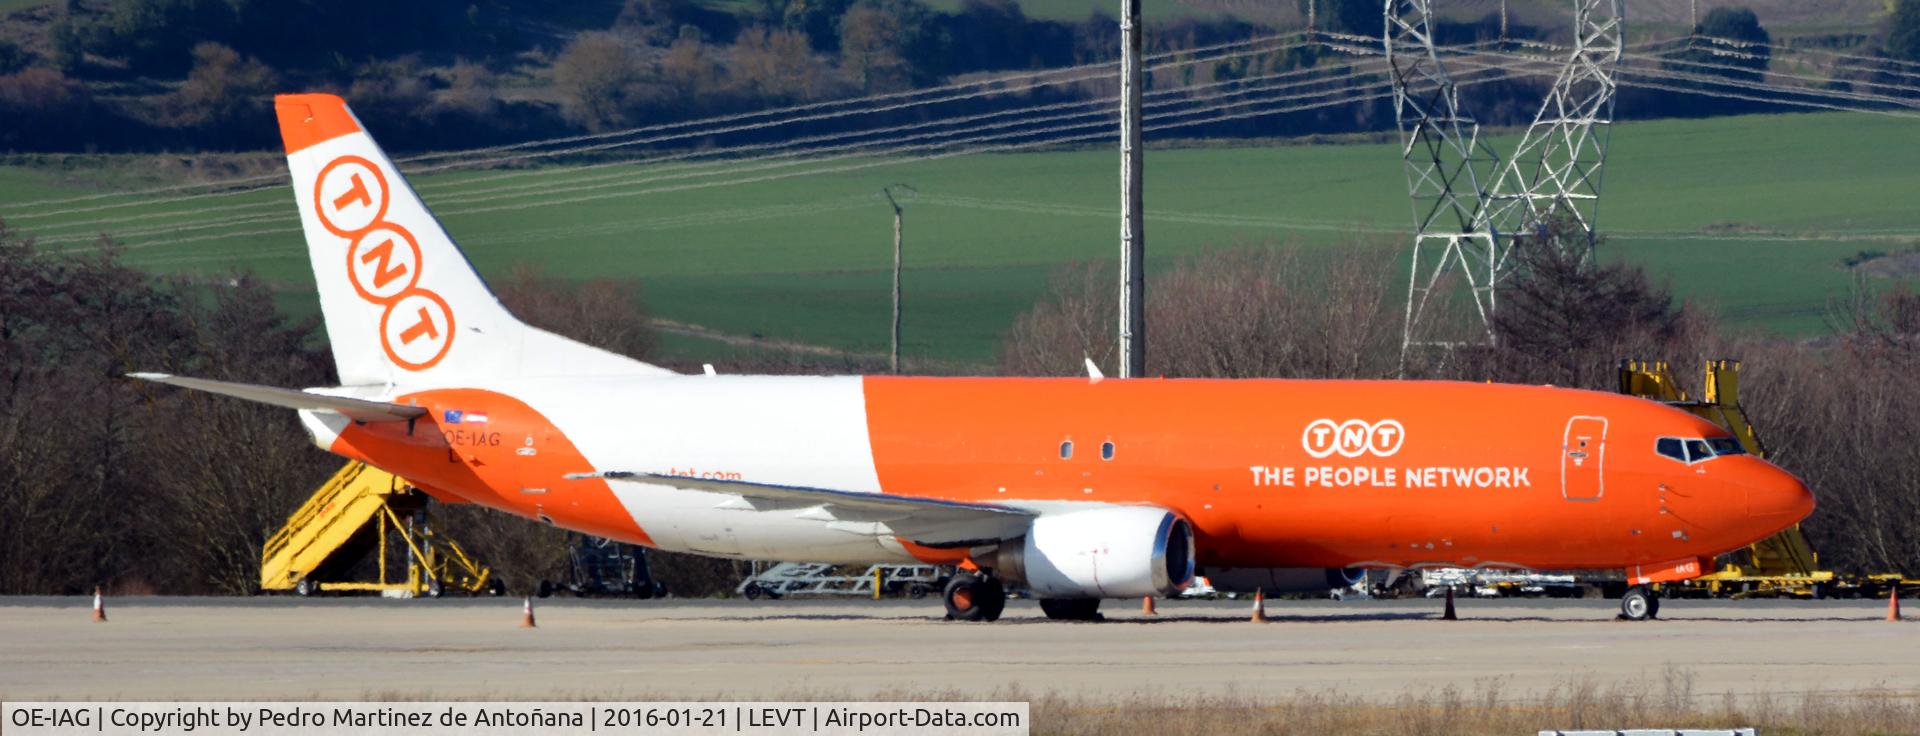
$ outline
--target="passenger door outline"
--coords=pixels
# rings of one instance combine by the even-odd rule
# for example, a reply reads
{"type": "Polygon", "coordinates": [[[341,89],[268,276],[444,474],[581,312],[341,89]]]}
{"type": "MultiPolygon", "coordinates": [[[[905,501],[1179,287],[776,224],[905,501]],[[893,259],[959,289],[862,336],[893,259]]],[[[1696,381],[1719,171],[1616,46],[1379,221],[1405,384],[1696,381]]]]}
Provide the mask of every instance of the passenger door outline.
{"type": "Polygon", "coordinates": [[[1560,471],[1563,499],[1573,501],[1598,501],[1604,494],[1604,466],[1605,444],[1608,420],[1604,417],[1582,415],[1570,418],[1564,430],[1560,459],[1560,471]]]}

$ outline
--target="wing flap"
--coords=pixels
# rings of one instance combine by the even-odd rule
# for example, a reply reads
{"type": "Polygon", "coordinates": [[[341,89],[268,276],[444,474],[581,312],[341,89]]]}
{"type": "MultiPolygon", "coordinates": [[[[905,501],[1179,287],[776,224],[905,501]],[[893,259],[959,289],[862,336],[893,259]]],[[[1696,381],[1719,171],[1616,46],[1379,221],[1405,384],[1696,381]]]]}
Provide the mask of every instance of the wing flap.
{"type": "Polygon", "coordinates": [[[796,517],[821,522],[836,530],[871,536],[897,536],[922,545],[938,547],[976,544],[1014,538],[1024,534],[1035,512],[997,504],[966,502],[879,493],[871,493],[614,471],[610,472],[569,474],[568,479],[599,478],[633,484],[705,491],[732,496],[739,500],[722,503],[719,508],[746,510],[780,510],[803,509],[796,517]]]}
{"type": "Polygon", "coordinates": [[[407,421],[425,415],[428,411],[422,407],[326,395],[286,388],[185,377],[156,373],[129,373],[129,377],[286,408],[336,413],[362,422],[407,421]]]}

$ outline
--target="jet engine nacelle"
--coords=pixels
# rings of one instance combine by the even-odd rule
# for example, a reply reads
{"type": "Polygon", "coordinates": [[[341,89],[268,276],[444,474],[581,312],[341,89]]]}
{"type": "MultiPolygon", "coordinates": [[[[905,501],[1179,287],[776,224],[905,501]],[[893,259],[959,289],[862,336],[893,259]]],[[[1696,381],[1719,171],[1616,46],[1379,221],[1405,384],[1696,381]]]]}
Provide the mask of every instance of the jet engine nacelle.
{"type": "Polygon", "coordinates": [[[1357,568],[1210,568],[1205,571],[1208,580],[1215,589],[1222,592],[1249,593],[1261,590],[1268,594],[1320,592],[1335,590],[1361,584],[1365,579],[1365,571],[1357,568]]]}
{"type": "Polygon", "coordinates": [[[1025,584],[1038,598],[1111,598],[1177,594],[1191,582],[1194,572],[1194,541],[1188,521],[1167,510],[1142,505],[1090,509],[1037,516],[1023,537],[1003,543],[992,556],[995,572],[1005,579],[1025,584]]]}

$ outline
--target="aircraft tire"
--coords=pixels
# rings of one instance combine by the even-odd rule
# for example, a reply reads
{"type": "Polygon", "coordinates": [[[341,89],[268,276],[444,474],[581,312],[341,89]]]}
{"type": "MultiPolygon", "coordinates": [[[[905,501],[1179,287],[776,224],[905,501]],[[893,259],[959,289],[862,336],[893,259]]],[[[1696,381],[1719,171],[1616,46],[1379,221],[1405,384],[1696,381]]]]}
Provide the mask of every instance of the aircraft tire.
{"type": "Polygon", "coordinates": [[[985,620],[990,622],[999,620],[1005,608],[1007,600],[1006,590],[1003,584],[997,577],[987,576],[981,583],[983,599],[982,604],[985,608],[985,620]]]}
{"type": "Polygon", "coordinates": [[[1635,585],[1626,590],[1621,599],[1621,612],[1620,616],[1623,620],[1642,621],[1656,618],[1659,610],[1659,597],[1650,587],[1643,585],[1635,585]]]}
{"type": "Polygon", "coordinates": [[[948,619],[960,621],[996,621],[1004,610],[1006,599],[1004,587],[997,578],[973,572],[963,572],[952,576],[945,588],[942,596],[948,619]]]}

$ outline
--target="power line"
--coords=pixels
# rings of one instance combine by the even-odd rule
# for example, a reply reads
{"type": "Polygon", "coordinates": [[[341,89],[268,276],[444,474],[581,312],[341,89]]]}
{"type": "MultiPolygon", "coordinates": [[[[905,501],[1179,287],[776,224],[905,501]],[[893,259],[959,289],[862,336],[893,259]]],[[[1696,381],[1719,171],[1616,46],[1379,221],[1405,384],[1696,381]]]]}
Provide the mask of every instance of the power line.
{"type": "MultiPolygon", "coordinates": [[[[866,152],[866,156],[879,156],[911,150],[923,150],[936,147],[954,145],[960,143],[1019,137],[1027,135],[1037,135],[1049,132],[1046,130],[1018,130],[994,136],[985,136],[959,141],[945,141],[940,143],[908,147],[898,147],[894,149],[866,152]]],[[[594,187],[583,187],[567,190],[570,191],[592,191],[620,186],[631,186],[661,179],[657,177],[653,179],[644,179],[637,181],[628,181],[594,187]]],[[[1746,99],[1765,102],[1775,102],[1785,104],[1804,104],[1796,101],[1773,98],[1766,98],[1738,95],[1720,95],[1735,99],[1746,99]]],[[[1670,78],[1709,83],[1723,83],[1733,81],[1728,80],[1687,75],[1670,75],[1670,78]]],[[[1760,90],[1795,93],[1803,93],[1804,90],[1782,88],[1760,85],[1760,90]]],[[[760,167],[755,169],[712,172],[708,175],[735,175],[749,171],[762,170],[767,167],[760,167]]],[[[1814,104],[1809,106],[1819,107],[1825,109],[1848,110],[1860,110],[1856,107],[1833,105],[1814,104]]],[[[1661,88],[1697,94],[1714,95],[1710,92],[1694,89],[1673,88],[1661,86],[1661,88]]],[[[1289,87],[1305,84],[1323,84],[1330,80],[1324,79],[1313,79],[1287,86],[1289,87]]],[[[1305,95],[1297,95],[1281,99],[1296,99],[1302,97],[1310,97],[1328,94],[1328,92],[1322,92],[1305,95]]],[[[1348,72],[1343,78],[1350,78],[1365,71],[1357,68],[1348,72]]],[[[1209,107],[1201,108],[1200,111],[1232,107],[1237,105],[1216,105],[1209,107]]],[[[1177,124],[1182,126],[1202,124],[1213,121],[1191,121],[1177,124]]],[[[1475,63],[1462,62],[1462,66],[1478,66],[1483,69],[1492,67],[1475,63]]],[[[1258,100],[1251,103],[1238,103],[1241,104],[1260,104],[1275,101],[1273,100],[1258,100]]],[[[469,210],[456,210],[448,214],[466,214],[469,210]]],[[[69,238],[60,242],[70,242],[77,239],[69,238]]],[[[950,135],[956,131],[949,131],[941,135],[950,135]]],[[[486,208],[480,211],[491,211],[496,208],[486,208]]],[[[821,161],[806,161],[810,164],[819,163],[821,161]]],[[[656,190],[647,191],[634,194],[649,193],[656,190]]],[[[802,175],[812,172],[798,172],[802,175]]],[[[1181,90],[1168,90],[1169,93],[1181,90]]],[[[546,202],[541,200],[534,205],[546,202]]],[[[1190,114],[1194,111],[1190,111],[1182,114],[1190,114]]],[[[781,175],[777,178],[783,178],[787,175],[781,175]]],[[[1091,103],[1097,103],[1102,101],[1091,101],[1091,103]]],[[[1068,126],[1072,127],[1086,127],[1084,126],[1068,126]]],[[[848,158],[846,155],[838,158],[848,158]]]]}
{"type": "MultiPolygon", "coordinates": [[[[444,212],[446,217],[525,209],[625,197],[759,183],[803,176],[841,173],[984,153],[1018,151],[1037,147],[1095,140],[1113,135],[1110,130],[1090,133],[1051,136],[1030,141],[969,147],[903,158],[890,158],[812,170],[773,174],[725,181],[657,187],[640,191],[591,194],[555,200],[545,200],[444,212]]],[[[1200,119],[1150,123],[1144,127],[1150,130],[1192,126],[1267,115],[1281,114],[1383,99],[1391,92],[1377,92],[1372,94],[1342,97],[1281,107],[1226,113],[1200,119]]],[[[300,228],[283,227],[248,231],[204,235],[132,244],[125,247],[133,250],[192,242],[203,242],[253,236],[297,233],[300,228]]],[[[1274,99],[1203,107],[1171,114],[1176,117],[1269,103],[1274,99]]],[[[1029,134],[1064,132],[1089,126],[1083,124],[1058,126],[1046,131],[1030,131],[1029,134]]],[[[1526,75],[1511,73],[1461,84],[1477,84],[1526,75]]],[[[65,253],[90,250],[84,247],[55,251],[65,253]]]]}
{"type": "MultiPolygon", "coordinates": [[[[507,172],[479,180],[522,179],[552,174],[567,175],[565,186],[569,191],[584,183],[630,177],[637,172],[622,171],[593,177],[578,177],[577,172],[615,166],[622,167],[750,151],[783,149],[826,140],[867,137],[887,133],[946,126],[987,119],[1073,108],[1089,108],[1082,112],[974,126],[957,130],[915,134],[891,142],[959,134],[967,131],[1031,124],[1079,116],[1106,115],[1106,110],[1092,108],[1118,99],[1110,97],[1061,102],[881,128],[826,134],[776,143],[752,144],[719,149],[696,150],[638,160],[604,163],[542,172],[507,172]]],[[[1225,87],[1238,87],[1224,92],[1222,96],[1327,83],[1342,80],[1368,71],[1359,67],[1347,67],[1345,73],[1330,77],[1312,78],[1276,85],[1269,82],[1340,69],[1318,67],[1153,91],[1149,96],[1162,97],[1225,87]]],[[[280,209],[279,203],[264,202],[194,210],[184,210],[50,224],[44,230],[91,228],[121,222],[203,216],[214,213],[280,209]]],[[[479,195],[536,190],[551,191],[554,185],[534,181],[459,193],[455,196],[435,200],[435,204],[455,203],[484,198],[479,195]]],[[[846,150],[874,144],[867,141],[779,154],[692,164],[683,168],[736,165],[740,163],[808,155],[831,150],[846,150]]],[[[231,218],[217,221],[204,221],[188,226],[192,229],[204,229],[249,219],[231,218]]],[[[75,242],[76,236],[43,237],[43,243],[75,242]]],[[[708,176],[726,172],[695,171],[674,176],[708,176]]],[[[473,184],[478,180],[468,179],[448,188],[473,184]]],[[[672,177],[643,176],[643,182],[672,177]]],[[[254,216],[254,222],[277,215],[254,216]]],[[[444,188],[422,187],[423,193],[444,188]]],[[[127,232],[122,235],[136,235],[145,233],[127,232]]]]}
{"type": "MultiPolygon", "coordinates": [[[[1764,74],[1763,78],[1778,78],[1820,83],[1838,83],[1855,84],[1893,89],[1907,92],[1920,93],[1920,87],[1858,80],[1843,80],[1826,77],[1817,77],[1774,71],[1766,71],[1734,65],[1674,58],[1668,56],[1633,54],[1626,54],[1628,58],[1644,61],[1651,61],[1717,71],[1728,71],[1759,75],[1764,74]]],[[[1844,90],[1825,90],[1817,88],[1803,88],[1810,93],[1845,95],[1858,95],[1862,99],[1878,100],[1913,106],[1920,101],[1887,96],[1875,96],[1871,93],[1861,93],[1844,90]]]]}
{"type": "MultiPolygon", "coordinates": [[[[1622,66],[1621,71],[1645,77],[1733,87],[1747,90],[1773,93],[1777,96],[1796,95],[1811,97],[1822,97],[1863,102],[1875,102],[1912,107],[1916,105],[1916,101],[1870,94],[1783,86],[1680,71],[1631,66],[1622,66]]],[[[1854,106],[1840,109],[1855,110],[1865,112],[1891,112],[1881,108],[1854,106]]]]}
{"type": "MultiPolygon", "coordinates": [[[[600,133],[563,137],[461,151],[427,154],[401,159],[396,163],[409,163],[448,157],[498,152],[592,140],[602,140],[694,126],[729,123],[777,114],[814,110],[879,101],[905,99],[927,94],[1041,79],[1055,75],[1117,66],[1117,62],[1101,62],[940,86],[841,100],[834,100],[600,133]]],[[[722,131],[685,133],[651,139],[489,159],[451,163],[415,170],[421,172],[590,151],[612,147],[754,129],[801,122],[870,113],[1013,92],[1009,89],[987,89],[965,94],[869,109],[853,110],[731,127],[722,131]]],[[[21,203],[21,207],[89,201],[113,197],[132,197],[198,188],[229,186],[241,183],[284,180],[284,175],[263,175],[223,181],[175,185],[132,192],[107,193],[21,203]]],[[[1293,32],[1148,55],[1147,59],[1163,59],[1244,47],[1306,35],[1308,31],[1293,32]]],[[[1175,60],[1154,68],[1168,68],[1281,51],[1307,42],[1217,56],[1175,60]]],[[[1048,80],[1037,86],[1051,86],[1115,75],[1117,70],[1069,78],[1048,80]]],[[[46,216],[149,203],[138,203],[44,213],[30,216],[46,216]]],[[[179,199],[230,194],[208,193],[179,199]]]]}
{"type": "MultiPolygon", "coordinates": [[[[859,156],[874,157],[936,148],[962,143],[1011,138],[1034,134],[1034,130],[1016,130],[1001,134],[912,146],[898,146],[825,158],[741,168],[740,163],[776,158],[785,158],[793,155],[731,160],[722,164],[734,168],[677,175],[658,175],[588,186],[572,186],[558,190],[546,186],[541,193],[546,194],[599,190],[695,176],[724,176],[790,166],[814,164],[859,156]]],[[[160,232],[213,229],[276,220],[277,214],[259,217],[241,218],[179,226],[162,227],[119,233],[120,237],[133,237],[160,232]]],[[[1367,68],[1355,67],[1333,79],[1312,79],[1281,85],[1271,85],[1268,90],[1288,89],[1311,84],[1323,84],[1333,81],[1350,82],[1353,77],[1366,73],[1367,68]]],[[[1104,113],[1085,112],[1023,121],[1022,124],[1070,119],[1098,114],[1104,119],[1104,113]]],[[[433,204],[440,205],[456,202],[492,201],[503,197],[484,197],[465,196],[439,200],[433,204]]],[[[91,236],[76,235],[45,239],[49,243],[64,243],[90,240],[91,236]]],[[[1265,102],[1331,94],[1340,90],[1329,90],[1320,92],[1269,99],[1265,102]]],[[[1247,80],[1229,80],[1224,82],[1185,88],[1191,89],[1241,83],[1247,80]]],[[[1182,104],[1182,99],[1165,102],[1156,102],[1151,106],[1156,109],[1172,104],[1182,104]]],[[[1239,103],[1233,105],[1215,105],[1204,109],[1217,109],[1261,102],[1239,103]]],[[[1221,97],[1243,94],[1252,90],[1234,90],[1221,97]]],[[[992,126],[982,126],[972,129],[977,131],[983,127],[1006,127],[1007,122],[992,126]]],[[[933,135],[952,135],[962,131],[947,131],[933,135]]],[[[1113,97],[1088,103],[1112,102],[1113,97]]],[[[1186,90],[1163,90],[1162,93],[1178,93],[1186,90]]],[[[1483,64],[1469,64],[1481,68],[1490,68],[1483,64]]],[[[450,214],[466,212],[462,210],[451,210],[450,214]]],[[[1081,127],[1098,124],[1089,123],[1081,127]]]]}
{"type": "MultiPolygon", "coordinates": [[[[1774,102],[1782,104],[1804,104],[1825,109],[1848,110],[1858,110],[1862,108],[1838,105],[1809,104],[1798,101],[1775,98],[1765,98],[1741,95],[1718,95],[1734,99],[1745,99],[1764,102],[1774,102]]],[[[1703,77],[1695,75],[1668,74],[1666,78],[1715,84],[1722,84],[1732,82],[1731,80],[1703,77]]],[[[1806,94],[1809,90],[1790,88],[1777,87],[1769,85],[1755,85],[1754,88],[1764,91],[1781,92],[1793,94],[1806,94]]],[[[997,136],[991,136],[986,138],[1004,138],[1044,134],[1045,130],[1028,130],[1024,131],[1015,131],[997,136]]],[[[1660,88],[1709,96],[1717,96],[1710,92],[1696,89],[1656,86],[1660,88]]],[[[1324,84],[1329,80],[1323,79],[1312,79],[1297,84],[1324,84]]],[[[1202,124],[1214,121],[1207,120],[1203,121],[1189,121],[1177,124],[1182,126],[1202,124]]],[[[1642,73],[1638,70],[1628,70],[1643,76],[1654,76],[1658,78],[1659,73],[1653,72],[1642,73]]],[[[951,146],[965,141],[947,141],[936,145],[951,146]]],[[[643,182],[620,182],[613,186],[629,186],[643,182]]],[[[887,151],[868,152],[867,156],[884,155],[887,151]]],[[[1360,73],[1360,69],[1350,70],[1346,76],[1350,77],[1360,73]]],[[[739,171],[716,172],[721,175],[744,173],[739,171]]],[[[1209,108],[1202,108],[1199,112],[1211,109],[1219,109],[1222,105],[1209,108]]],[[[1041,144],[1055,142],[1050,140],[1036,141],[1041,144]]],[[[1270,100],[1241,104],[1258,104],[1262,102],[1272,102],[1270,100]]],[[[1333,104],[1344,104],[1352,100],[1343,100],[1333,104]]],[[[463,214],[468,211],[462,210],[451,214],[463,214]]],[[[815,172],[800,172],[795,175],[803,175],[815,172]]],[[[919,146],[911,148],[925,149],[929,146],[919,146]]],[[[1517,57],[1522,60],[1534,61],[1525,57],[1517,57]]],[[[1096,104],[1101,101],[1088,101],[1088,104],[1096,104]]],[[[1246,80],[1231,80],[1235,83],[1242,82],[1246,80]]],[[[734,182],[721,182],[722,186],[734,182]]],[[[1190,111],[1182,114],[1191,114],[1198,111],[1190,111]]],[[[789,175],[780,175],[776,178],[784,178],[789,175]]],[[[1170,92],[1178,92],[1183,90],[1166,90],[1170,92]]],[[[1307,96],[1317,96],[1323,92],[1307,96]]],[[[1874,110],[1864,110],[1872,112],[1882,112],[1874,110]]],[[[953,134],[952,130],[943,134],[953,134]]],[[[699,185],[694,188],[699,188],[705,185],[699,185]]]]}
{"type": "MultiPolygon", "coordinates": [[[[466,153],[486,153],[592,140],[598,140],[696,125],[707,125],[731,122],[763,116],[827,108],[837,106],[907,98],[937,92],[981,86],[999,85],[1038,79],[1057,74],[1114,67],[1113,74],[1117,74],[1118,60],[1114,60],[1024,73],[934,87],[870,95],[864,97],[816,102],[758,111],[710,117],[705,119],[632,128],[619,131],[571,136],[497,146],[469,151],[422,155],[399,161],[404,163],[466,153]]],[[[1302,30],[1266,36],[1219,43],[1188,49],[1149,54],[1144,59],[1152,60],[1238,48],[1307,35],[1309,31],[1302,30]]],[[[1264,53],[1294,46],[1290,45],[1256,52],[1264,53]]],[[[1055,80],[1046,82],[1043,86],[1065,83],[1055,80]]]]}
{"type": "MultiPolygon", "coordinates": [[[[1154,69],[1162,69],[1274,52],[1307,44],[1311,41],[1274,47],[1260,48],[1229,54],[1208,57],[1195,55],[1215,50],[1247,46],[1303,34],[1296,32],[1274,36],[1230,42],[1184,50],[1165,52],[1151,55],[1147,58],[1190,57],[1165,64],[1157,65],[1154,69]]],[[[27,219],[135,206],[154,206],[210,197],[222,197],[248,193],[254,191],[265,191],[279,189],[285,184],[252,189],[198,194],[164,200],[133,202],[39,213],[28,213],[16,216],[17,219],[27,219]]],[[[678,136],[671,136],[578,148],[508,157],[514,159],[539,156],[552,156],[583,152],[588,149],[598,150],[623,145],[632,145],[682,137],[693,137],[733,132],[734,128],[704,131],[678,136]]],[[[172,217],[196,213],[154,213],[154,214],[57,224],[48,226],[51,229],[63,229],[95,226],[143,219],[172,217]]],[[[471,166],[503,162],[507,158],[460,162],[441,166],[415,170],[411,173],[422,173],[460,166],[471,166]]],[[[931,104],[939,102],[983,96],[989,94],[1003,94],[1006,90],[994,90],[987,92],[979,92],[933,100],[925,100],[910,104],[931,104]]],[[[627,134],[637,130],[647,130],[656,128],[648,128],[585,136],[578,136],[535,143],[603,138],[627,134]]],[[[254,203],[208,211],[224,211],[246,209],[253,209],[276,206],[269,203],[254,203]]],[[[876,95],[868,99],[887,98],[896,98],[927,93],[932,90],[918,90],[911,92],[894,93],[889,95],[876,95]]],[[[456,185],[469,185],[480,181],[495,180],[515,176],[506,172],[498,175],[463,181],[456,185]]],[[[863,114],[886,111],[897,108],[896,107],[849,111],[831,115],[836,117],[851,114],[863,114]]],[[[1047,85],[1069,83],[1105,75],[1092,75],[1094,76],[1050,80],[1047,85]]],[[[850,101],[832,101],[796,107],[811,107],[815,108],[846,104],[850,101]]],[[[771,125],[804,122],[806,119],[790,119],[773,123],[756,124],[752,127],[766,127],[771,125]]],[[[1059,73],[1060,69],[1019,76],[1026,78],[1031,78],[1059,73]]],[[[731,115],[729,119],[741,119],[760,115],[765,113],[731,115]]],[[[861,136],[863,131],[851,131],[834,136],[861,136]]],[[[744,150],[770,144],[756,144],[754,145],[734,147],[734,150],[744,150]]],[[[612,165],[619,165],[624,162],[611,162],[604,164],[595,164],[588,168],[612,165]]],[[[1082,69],[1106,66],[1100,64],[1069,68],[1073,69],[1082,69]]],[[[694,155],[702,155],[702,151],[686,155],[667,158],[685,158],[694,155]]],[[[401,161],[423,160],[434,156],[423,156],[401,161]]],[[[974,86],[981,83],[969,83],[955,86],[974,86]]],[[[516,146],[509,146],[483,150],[498,150],[516,146]]],[[[940,125],[941,121],[933,121],[928,125],[940,125]]],[[[775,147],[783,147],[789,144],[771,144],[775,147]]],[[[672,127],[684,124],[674,124],[669,126],[655,126],[657,127],[672,127]]],[[[264,177],[252,177],[248,180],[257,180],[264,177]]],[[[991,81],[1005,82],[1007,78],[991,81]]],[[[867,131],[863,133],[872,135],[873,131],[867,131]]],[[[167,189],[176,189],[184,187],[173,187],[167,189]]],[[[1312,69],[1296,71],[1315,71],[1312,69]]],[[[900,127],[920,127],[916,126],[899,126],[900,127]]],[[[95,197],[84,197],[83,199],[90,199],[95,197]]],[[[285,177],[269,177],[282,179],[285,177]]],[[[704,152],[710,154],[716,152],[704,152]]]]}
{"type": "Polygon", "coordinates": [[[1787,46],[1765,42],[1748,41],[1703,35],[1697,35],[1692,37],[1715,44],[1738,48],[1764,48],[1770,51],[1781,51],[1789,53],[1818,54],[1848,60],[1881,63],[1920,69],[1920,62],[1907,61],[1888,57],[1859,55],[1823,49],[1804,47],[1787,46]]]}
{"type": "MultiPolygon", "coordinates": [[[[1677,87],[1649,81],[1639,81],[1631,84],[1631,86],[1717,98],[1796,106],[1837,111],[1869,113],[1920,120],[1920,114],[1877,108],[1869,108],[1803,100],[1795,100],[1776,97],[1767,97],[1730,92],[1705,90],[1692,87],[1677,87]]],[[[1671,75],[1660,75],[1637,69],[1620,68],[1621,74],[1671,80],[1671,75]]]]}

